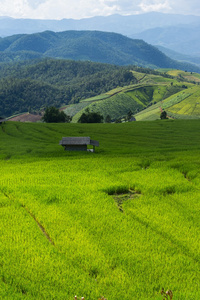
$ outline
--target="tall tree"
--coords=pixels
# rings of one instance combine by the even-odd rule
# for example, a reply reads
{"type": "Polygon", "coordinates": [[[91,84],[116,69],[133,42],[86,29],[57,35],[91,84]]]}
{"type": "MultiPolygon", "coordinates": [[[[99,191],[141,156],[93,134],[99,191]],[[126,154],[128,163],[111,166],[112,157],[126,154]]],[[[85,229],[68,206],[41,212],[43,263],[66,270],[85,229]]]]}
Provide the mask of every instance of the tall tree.
{"type": "Polygon", "coordinates": [[[80,123],[102,123],[103,121],[103,116],[96,112],[90,112],[88,108],[85,113],[84,111],[84,113],[81,116],[78,121],[80,123]]]}
{"type": "Polygon", "coordinates": [[[52,106],[51,107],[47,107],[44,114],[43,118],[42,118],[44,122],[51,123],[67,123],[71,122],[71,117],[67,115],[62,111],[58,111],[60,110],[52,106]]]}

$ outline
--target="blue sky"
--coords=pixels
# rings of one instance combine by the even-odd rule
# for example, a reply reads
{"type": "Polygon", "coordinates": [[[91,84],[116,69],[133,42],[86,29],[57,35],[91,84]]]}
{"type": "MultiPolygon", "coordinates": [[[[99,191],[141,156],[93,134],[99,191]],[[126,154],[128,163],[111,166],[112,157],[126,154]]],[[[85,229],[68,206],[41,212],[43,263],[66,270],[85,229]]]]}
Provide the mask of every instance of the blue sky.
{"type": "Polygon", "coordinates": [[[13,0],[0,0],[0,16],[8,16],[16,18],[27,18],[50,19],[58,19],[69,18],[78,19],[95,16],[105,16],[118,13],[123,15],[143,13],[154,11],[166,13],[200,15],[200,0],[13,0]]]}

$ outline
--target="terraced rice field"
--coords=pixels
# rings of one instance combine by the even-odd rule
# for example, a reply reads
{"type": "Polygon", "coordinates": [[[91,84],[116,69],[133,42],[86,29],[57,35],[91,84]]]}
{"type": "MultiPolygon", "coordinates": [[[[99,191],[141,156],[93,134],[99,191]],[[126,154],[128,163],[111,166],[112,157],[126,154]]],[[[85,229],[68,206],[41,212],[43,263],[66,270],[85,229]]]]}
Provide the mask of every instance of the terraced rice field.
{"type": "Polygon", "coordinates": [[[39,124],[8,122],[0,127],[0,247],[0,299],[73,299],[76,294],[79,300],[84,296],[86,300],[96,300],[103,296],[110,300],[130,300],[134,299],[151,300],[163,299],[160,293],[162,287],[173,290],[173,300],[195,300],[200,299],[200,181],[200,160],[199,156],[200,146],[200,120],[167,120],[151,122],[137,122],[121,124],[39,124]],[[59,140],[64,136],[88,136],[99,141],[100,146],[95,153],[83,152],[65,152],[59,144],[59,140]]]}

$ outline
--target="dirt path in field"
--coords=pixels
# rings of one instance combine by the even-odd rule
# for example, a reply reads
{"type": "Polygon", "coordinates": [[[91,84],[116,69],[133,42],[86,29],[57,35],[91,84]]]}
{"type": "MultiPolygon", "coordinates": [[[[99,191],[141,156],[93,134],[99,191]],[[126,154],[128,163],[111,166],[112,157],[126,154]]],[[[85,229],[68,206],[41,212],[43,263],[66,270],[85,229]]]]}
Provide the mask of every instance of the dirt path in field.
{"type": "MultiPolygon", "coordinates": [[[[34,222],[35,221],[42,232],[43,234],[52,245],[55,246],[55,244],[48,233],[47,233],[45,229],[42,225],[36,218],[29,210],[25,205],[21,204],[20,204],[22,208],[26,210],[30,217],[33,218],[34,222]]],[[[6,196],[5,197],[14,202],[14,199],[13,199],[8,195],[4,192],[2,193],[6,196]]]]}
{"type": "Polygon", "coordinates": [[[34,220],[37,224],[40,229],[49,242],[54,246],[55,246],[55,245],[49,234],[47,233],[45,229],[42,225],[36,218],[28,209],[27,207],[23,206],[22,206],[27,212],[34,220]]]}

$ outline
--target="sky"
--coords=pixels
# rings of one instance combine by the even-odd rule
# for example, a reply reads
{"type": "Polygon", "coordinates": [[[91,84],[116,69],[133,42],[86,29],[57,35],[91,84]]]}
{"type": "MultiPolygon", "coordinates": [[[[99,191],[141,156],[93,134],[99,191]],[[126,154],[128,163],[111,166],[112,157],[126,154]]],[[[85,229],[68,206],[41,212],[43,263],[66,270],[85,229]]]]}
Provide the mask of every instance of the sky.
{"type": "Polygon", "coordinates": [[[144,13],[154,11],[166,13],[171,13],[189,15],[200,15],[200,0],[0,0],[0,16],[7,16],[15,18],[49,19],[61,19],[65,18],[80,19],[95,16],[107,16],[113,14],[117,14],[126,15],[144,13]]]}

